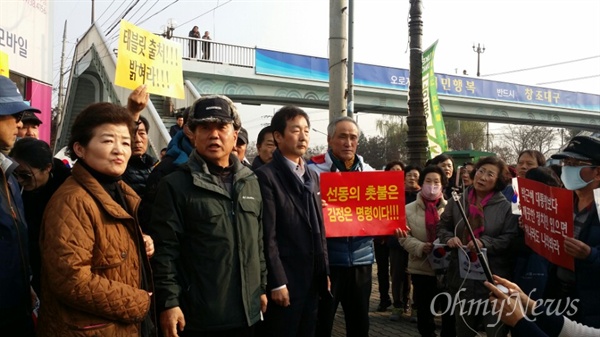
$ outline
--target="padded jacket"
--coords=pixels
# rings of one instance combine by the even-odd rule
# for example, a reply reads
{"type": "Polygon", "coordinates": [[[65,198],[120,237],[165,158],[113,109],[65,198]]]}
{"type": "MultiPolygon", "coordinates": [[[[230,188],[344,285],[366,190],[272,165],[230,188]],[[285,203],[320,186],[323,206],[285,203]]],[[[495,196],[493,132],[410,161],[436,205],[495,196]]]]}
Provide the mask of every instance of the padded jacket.
{"type": "MultiPolygon", "coordinates": [[[[487,259],[492,273],[509,280],[513,269],[513,255],[510,249],[512,241],[516,238],[518,229],[517,216],[512,214],[511,205],[499,190],[491,198],[483,209],[484,217],[484,230],[479,238],[487,250],[487,259]]],[[[458,260],[458,249],[453,249],[447,275],[449,289],[457,293],[462,283],[467,291],[461,298],[488,298],[489,291],[482,282],[468,279],[464,283],[460,275],[458,260]]],[[[456,232],[458,237],[462,238],[466,228],[456,201],[450,198],[437,226],[437,235],[441,243],[447,244],[448,240],[454,237],[456,232]]],[[[461,198],[461,204],[469,216],[465,198],[461,198]]],[[[468,195],[470,187],[463,194],[468,195]]],[[[465,247],[468,242],[462,242],[465,247]]]]}
{"type": "Polygon", "coordinates": [[[148,154],[144,154],[141,156],[132,156],[129,160],[126,170],[122,177],[123,181],[129,185],[140,197],[144,196],[146,189],[146,184],[149,176],[154,166],[159,160],[148,154]]]}
{"type": "Polygon", "coordinates": [[[158,311],[179,306],[184,314],[186,323],[185,331],[191,332],[233,329],[251,326],[260,320],[260,296],[266,292],[267,272],[263,249],[262,199],[257,178],[250,169],[241,164],[235,155],[230,155],[234,174],[231,194],[218,176],[211,174],[205,162],[195,150],[190,155],[188,162],[179,169],[161,180],[153,209],[150,230],[155,240],[156,250],[153,260],[157,307],[158,311]]]}
{"type": "MultiPolygon", "coordinates": [[[[147,261],[141,231],[135,219],[113,200],[98,181],[82,166],[76,163],[73,168],[72,174],[55,193],[50,200],[45,211],[40,236],[42,263],[42,296],[37,336],[140,336],[140,323],[148,314],[151,302],[148,291],[141,289],[142,271],[141,261],[147,261]]],[[[125,202],[132,214],[136,214],[140,199],[132,189],[123,182],[119,181],[125,202]]]]}
{"type": "MultiPolygon", "coordinates": [[[[423,249],[427,240],[427,235],[425,223],[425,205],[419,192],[415,201],[405,206],[407,226],[411,229],[408,237],[400,240],[401,244],[409,254],[409,258],[407,270],[412,274],[434,276],[435,272],[432,268],[428,260],[428,254],[423,254],[423,249]]],[[[442,213],[447,203],[442,197],[437,205],[438,215],[442,213]]]]}

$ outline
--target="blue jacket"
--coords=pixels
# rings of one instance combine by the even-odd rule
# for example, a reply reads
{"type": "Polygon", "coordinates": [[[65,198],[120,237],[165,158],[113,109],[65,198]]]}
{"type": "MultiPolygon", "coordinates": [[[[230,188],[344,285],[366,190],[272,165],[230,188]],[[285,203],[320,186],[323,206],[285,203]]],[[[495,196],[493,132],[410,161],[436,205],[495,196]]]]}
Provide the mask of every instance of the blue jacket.
{"type": "MultiPolygon", "coordinates": [[[[328,238],[327,242],[329,262],[329,266],[348,267],[363,265],[370,265],[374,263],[374,249],[372,237],[343,237],[339,238],[328,238]]],[[[337,171],[333,166],[329,152],[324,154],[311,158],[307,166],[317,173],[337,171]]],[[[356,156],[360,162],[359,171],[374,171],[374,169],[363,161],[362,157],[356,156]]]]}
{"type": "Polygon", "coordinates": [[[31,308],[29,259],[28,252],[28,234],[23,205],[18,183],[12,173],[18,165],[0,153],[0,275],[0,310],[9,310],[14,309],[23,310],[24,315],[31,308]]]}

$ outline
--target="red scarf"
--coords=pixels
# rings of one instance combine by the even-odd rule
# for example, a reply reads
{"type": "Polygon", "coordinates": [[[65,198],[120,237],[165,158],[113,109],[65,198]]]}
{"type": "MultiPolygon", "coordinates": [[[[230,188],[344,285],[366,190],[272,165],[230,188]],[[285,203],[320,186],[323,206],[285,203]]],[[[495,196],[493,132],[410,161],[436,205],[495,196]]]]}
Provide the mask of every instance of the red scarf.
{"type": "Polygon", "coordinates": [[[428,242],[432,242],[436,240],[437,237],[436,232],[436,227],[439,220],[439,216],[436,204],[437,205],[439,201],[439,198],[435,200],[428,200],[422,196],[422,199],[425,205],[425,225],[427,237],[428,242]]]}
{"type": "MultiPolygon", "coordinates": [[[[476,239],[480,237],[484,230],[484,214],[483,210],[495,192],[493,191],[488,194],[483,198],[478,205],[475,190],[471,188],[468,195],[469,211],[468,219],[476,239]]],[[[472,241],[469,232],[465,230],[465,233],[466,242],[472,241]]]]}

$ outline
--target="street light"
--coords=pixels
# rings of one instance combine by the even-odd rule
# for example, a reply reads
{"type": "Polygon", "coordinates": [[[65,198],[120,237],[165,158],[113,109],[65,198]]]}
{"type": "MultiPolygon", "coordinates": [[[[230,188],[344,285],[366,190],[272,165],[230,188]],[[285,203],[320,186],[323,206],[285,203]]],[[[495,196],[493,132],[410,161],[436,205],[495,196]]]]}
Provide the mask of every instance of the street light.
{"type": "Polygon", "coordinates": [[[315,128],[312,128],[312,131],[319,133],[323,135],[328,136],[327,133],[325,133],[315,128]]]}
{"type": "Polygon", "coordinates": [[[161,29],[163,32],[162,36],[170,40],[173,36],[173,31],[177,28],[178,24],[176,20],[172,18],[169,18],[166,26],[161,26],[161,29]]]}
{"type": "Polygon", "coordinates": [[[480,55],[485,52],[485,47],[484,45],[480,45],[480,43],[478,43],[476,48],[475,44],[473,44],[473,51],[477,53],[477,75],[479,78],[480,74],[480,55]]]}
{"type": "MultiPolygon", "coordinates": [[[[477,77],[481,76],[480,75],[480,55],[485,52],[485,47],[484,45],[480,45],[480,43],[477,43],[477,48],[473,42],[473,51],[477,53],[477,77]]],[[[489,123],[486,123],[486,144],[487,142],[486,150],[488,151],[490,150],[489,123]]]]}

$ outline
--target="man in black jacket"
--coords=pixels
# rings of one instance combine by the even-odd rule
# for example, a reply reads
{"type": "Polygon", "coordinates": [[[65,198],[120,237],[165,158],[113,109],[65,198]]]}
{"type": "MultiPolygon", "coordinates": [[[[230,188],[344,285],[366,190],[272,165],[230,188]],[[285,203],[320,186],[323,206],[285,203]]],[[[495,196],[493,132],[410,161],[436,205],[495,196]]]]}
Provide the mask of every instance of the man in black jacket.
{"type": "Polygon", "coordinates": [[[256,171],[260,184],[264,206],[263,213],[265,251],[268,273],[267,292],[269,303],[265,318],[266,328],[265,335],[279,337],[314,336],[316,323],[319,296],[329,296],[327,250],[318,175],[307,168],[305,161],[302,157],[308,149],[310,127],[308,114],[296,107],[287,106],[282,108],[273,116],[271,124],[278,149],[273,154],[273,160],[256,171]]]}
{"type": "Polygon", "coordinates": [[[186,164],[161,180],[153,209],[150,232],[155,240],[156,251],[152,260],[153,266],[157,309],[160,313],[160,325],[165,337],[205,337],[220,336],[243,337],[253,336],[255,325],[260,319],[267,306],[266,287],[266,268],[263,249],[262,202],[258,180],[251,170],[240,163],[239,159],[232,153],[241,124],[239,116],[231,100],[223,96],[206,96],[197,100],[192,106],[187,125],[192,135],[193,150],[186,164]]]}
{"type": "Polygon", "coordinates": [[[157,159],[147,153],[148,143],[148,134],[150,126],[147,119],[141,115],[140,117],[141,123],[137,125],[136,132],[132,146],[132,154],[130,158],[125,172],[122,177],[124,182],[125,182],[140,196],[144,195],[146,187],[146,182],[154,165],[157,163],[157,159]]]}
{"type": "Polygon", "coordinates": [[[151,210],[156,198],[158,184],[163,177],[175,171],[180,165],[185,164],[188,160],[189,154],[194,150],[191,140],[192,135],[186,124],[190,111],[189,107],[183,111],[184,124],[183,128],[172,138],[167,147],[167,151],[158,164],[156,164],[150,173],[146,181],[146,189],[144,194],[140,196],[142,200],[138,214],[140,224],[143,229],[150,222],[151,210]]]}
{"type": "Polygon", "coordinates": [[[252,169],[255,170],[261,166],[271,161],[273,157],[273,153],[276,147],[271,126],[265,126],[259,133],[257,137],[257,155],[254,159],[252,163],[252,169]]]}

